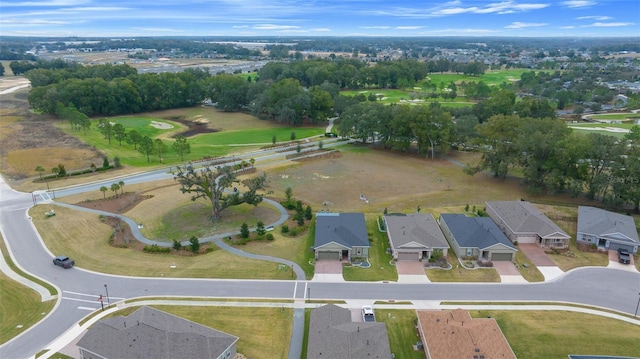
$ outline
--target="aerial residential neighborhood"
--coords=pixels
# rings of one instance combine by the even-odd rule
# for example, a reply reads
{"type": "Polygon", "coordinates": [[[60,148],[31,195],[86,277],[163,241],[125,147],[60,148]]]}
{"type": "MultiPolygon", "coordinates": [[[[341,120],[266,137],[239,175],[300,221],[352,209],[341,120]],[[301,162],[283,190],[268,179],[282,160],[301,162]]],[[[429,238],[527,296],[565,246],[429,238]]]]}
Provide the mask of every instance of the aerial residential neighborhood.
{"type": "Polygon", "coordinates": [[[572,1],[542,3],[428,2],[251,2],[120,3],[87,1],[6,3],[0,13],[0,294],[0,358],[27,358],[406,359],[510,358],[531,359],[640,359],[640,49],[638,4],[616,0],[608,2],[572,1]]]}

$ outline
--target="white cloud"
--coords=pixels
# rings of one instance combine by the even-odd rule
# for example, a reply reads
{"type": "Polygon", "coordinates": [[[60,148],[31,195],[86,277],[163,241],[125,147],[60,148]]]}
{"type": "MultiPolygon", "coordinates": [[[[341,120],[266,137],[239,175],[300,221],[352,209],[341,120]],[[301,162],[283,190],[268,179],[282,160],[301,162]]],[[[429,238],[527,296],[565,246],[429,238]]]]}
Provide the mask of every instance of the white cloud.
{"type": "Polygon", "coordinates": [[[563,5],[570,8],[582,8],[589,7],[593,6],[597,4],[595,1],[587,0],[570,0],[562,2],[563,5]]]}
{"type": "Polygon", "coordinates": [[[249,28],[249,26],[247,25],[235,25],[231,27],[235,29],[245,28],[249,28]]]}
{"type": "Polygon", "coordinates": [[[263,24],[258,24],[260,25],[254,25],[253,28],[259,30],[292,30],[301,28],[299,26],[287,25],[264,24],[263,24]]]}
{"type": "Polygon", "coordinates": [[[578,20],[590,20],[588,19],[601,21],[613,19],[612,17],[608,16],[583,16],[575,18],[578,20]]]}
{"type": "Polygon", "coordinates": [[[617,27],[630,26],[635,25],[635,23],[629,22],[615,22],[607,23],[597,22],[587,26],[590,27],[617,27]]]}
{"type": "Polygon", "coordinates": [[[328,28],[313,28],[309,30],[312,32],[331,32],[332,30],[328,28]]]}
{"type": "Polygon", "coordinates": [[[546,8],[551,5],[547,3],[518,3],[509,0],[507,1],[497,2],[479,6],[464,6],[461,1],[453,1],[444,3],[437,6],[425,9],[420,8],[398,7],[388,10],[377,10],[365,11],[362,13],[383,16],[405,17],[412,18],[427,18],[447,16],[463,14],[488,14],[492,13],[501,14],[524,12],[546,8]]]}
{"type": "Polygon", "coordinates": [[[423,28],[423,26],[399,26],[394,29],[403,30],[415,30],[423,28]]]}
{"type": "Polygon", "coordinates": [[[368,29],[388,29],[392,27],[388,26],[359,26],[359,28],[368,29]]]}
{"type": "Polygon", "coordinates": [[[549,25],[546,23],[531,23],[517,22],[513,22],[512,24],[505,26],[505,28],[510,29],[519,29],[531,27],[540,27],[549,25]]]}
{"type": "Polygon", "coordinates": [[[161,32],[168,33],[177,33],[184,32],[184,30],[171,28],[159,28],[139,27],[132,27],[131,30],[139,31],[143,31],[149,33],[157,33],[161,32]]]}

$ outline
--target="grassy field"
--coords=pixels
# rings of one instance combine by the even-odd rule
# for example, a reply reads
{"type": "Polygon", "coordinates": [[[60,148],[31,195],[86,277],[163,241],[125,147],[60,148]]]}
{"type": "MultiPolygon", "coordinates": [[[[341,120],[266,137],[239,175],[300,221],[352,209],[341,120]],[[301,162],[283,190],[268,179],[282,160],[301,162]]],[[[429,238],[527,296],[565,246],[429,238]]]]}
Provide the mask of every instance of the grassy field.
{"type": "Polygon", "coordinates": [[[413,105],[422,104],[427,104],[438,101],[443,107],[467,107],[472,106],[476,102],[467,100],[467,98],[463,96],[459,96],[452,100],[439,97],[435,99],[426,99],[418,101],[410,102],[416,94],[419,97],[423,97],[429,93],[421,89],[376,89],[374,90],[351,90],[341,91],[340,95],[347,96],[356,96],[360,94],[367,96],[372,93],[376,95],[379,102],[386,104],[397,103],[409,103],[413,105]]]}
{"type": "Polygon", "coordinates": [[[596,120],[618,120],[635,119],[640,118],[640,114],[629,112],[627,113],[619,113],[599,114],[587,115],[588,118],[596,120]]]}
{"type": "Polygon", "coordinates": [[[112,232],[111,227],[100,222],[97,215],[65,208],[56,208],[56,216],[48,218],[44,216],[44,212],[50,209],[50,206],[33,207],[29,212],[47,247],[55,254],[63,253],[74,259],[77,266],[99,272],[132,276],[217,278],[260,279],[291,279],[290,271],[284,271],[275,263],[242,258],[221,250],[197,256],[183,255],[142,253],[130,248],[116,248],[109,245],[108,241],[112,232]]]}
{"type": "Polygon", "coordinates": [[[367,229],[371,246],[369,250],[369,261],[371,265],[368,269],[355,266],[347,266],[343,267],[343,276],[346,281],[397,281],[398,277],[397,272],[394,266],[390,264],[392,256],[385,251],[388,246],[386,233],[378,231],[376,220],[378,216],[369,215],[366,217],[367,229]]]}
{"type": "Polygon", "coordinates": [[[496,319],[512,349],[518,358],[566,359],[568,354],[631,356],[638,356],[638,338],[640,338],[640,327],[635,325],[608,318],[598,317],[581,313],[553,311],[471,311],[472,317],[483,318],[490,316],[496,319]]]}
{"type": "Polygon", "coordinates": [[[46,302],[42,302],[39,294],[35,291],[22,285],[6,276],[4,273],[0,273],[0,290],[2,299],[0,301],[0,345],[14,337],[25,331],[40,320],[52,309],[55,304],[55,300],[51,300],[46,302]]]}
{"type": "Polygon", "coordinates": [[[510,70],[488,71],[480,76],[469,76],[462,74],[447,73],[443,74],[434,73],[429,75],[425,81],[429,81],[434,84],[440,85],[442,82],[446,85],[453,81],[454,83],[458,84],[464,81],[467,82],[477,82],[482,81],[491,86],[498,85],[505,83],[509,83],[514,81],[518,81],[523,73],[531,71],[526,69],[514,69],[510,70]]]}
{"type": "Polygon", "coordinates": [[[628,130],[634,125],[630,123],[622,124],[595,123],[590,123],[588,124],[567,124],[573,131],[577,131],[584,134],[591,133],[597,133],[605,135],[613,136],[619,138],[623,138],[627,131],[617,131],[612,129],[628,130]]]}
{"type": "Polygon", "coordinates": [[[430,281],[435,282],[500,282],[500,277],[495,269],[491,268],[485,268],[473,270],[468,270],[461,267],[457,268],[456,269],[454,264],[454,268],[450,270],[436,269],[425,270],[430,281]]]}
{"type": "Polygon", "coordinates": [[[523,277],[529,282],[540,282],[544,281],[544,277],[538,269],[536,265],[531,262],[521,250],[516,253],[516,263],[518,270],[523,277]],[[526,263],[527,267],[524,266],[526,263]]]}
{"type": "Polygon", "coordinates": [[[376,309],[375,312],[377,321],[386,323],[391,350],[391,352],[395,354],[395,358],[412,359],[417,359],[424,358],[424,352],[420,351],[414,351],[412,345],[421,340],[414,327],[414,322],[417,318],[415,310],[390,310],[376,309]]]}
{"type": "MultiPolygon", "coordinates": [[[[280,126],[270,121],[264,121],[243,113],[230,113],[218,111],[209,107],[200,107],[191,109],[171,110],[139,115],[115,117],[109,118],[109,122],[122,124],[127,131],[134,129],[142,135],[163,140],[167,146],[168,151],[162,155],[162,163],[167,164],[179,163],[183,162],[178,154],[171,147],[173,141],[172,137],[186,130],[186,125],[177,122],[177,119],[202,123],[204,127],[217,132],[200,134],[194,137],[189,137],[188,142],[191,148],[191,153],[184,156],[185,161],[199,159],[208,156],[212,157],[226,155],[230,153],[252,149],[263,145],[272,143],[272,137],[276,136],[277,142],[290,141],[292,132],[296,133],[296,139],[302,139],[324,133],[324,127],[292,127],[280,126]]],[[[118,155],[122,164],[133,166],[143,166],[156,165],[160,163],[160,158],[158,154],[152,154],[147,163],[147,157],[135,150],[133,145],[118,141],[112,138],[110,143],[96,128],[99,119],[94,119],[90,130],[85,133],[81,131],[72,131],[67,122],[59,122],[58,127],[68,133],[77,137],[90,144],[103,150],[111,159],[118,155]]],[[[69,169],[78,167],[67,165],[69,169]]],[[[95,165],[100,166],[101,162],[95,165]]]]}

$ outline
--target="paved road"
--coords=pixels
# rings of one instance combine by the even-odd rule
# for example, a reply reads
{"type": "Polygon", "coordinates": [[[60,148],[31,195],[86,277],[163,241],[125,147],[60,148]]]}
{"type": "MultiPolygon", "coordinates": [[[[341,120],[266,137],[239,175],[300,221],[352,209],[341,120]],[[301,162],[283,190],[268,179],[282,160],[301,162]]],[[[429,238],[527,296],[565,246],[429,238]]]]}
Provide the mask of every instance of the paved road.
{"type": "MultiPolygon", "coordinates": [[[[0,347],[0,358],[26,358],[32,356],[65,332],[91,311],[98,309],[97,297],[104,292],[107,284],[110,301],[149,296],[208,297],[217,298],[252,298],[303,299],[308,296],[313,299],[358,300],[437,301],[457,300],[462,301],[556,301],[583,304],[607,308],[631,314],[635,311],[640,289],[640,274],[608,268],[585,268],[573,271],[553,282],[534,284],[480,284],[440,283],[418,284],[380,283],[325,283],[300,280],[284,281],[264,280],[184,279],[119,277],[92,272],[78,267],[68,270],[53,266],[50,259],[54,256],[44,246],[27,213],[33,202],[32,195],[12,191],[4,182],[0,180],[0,228],[14,260],[23,270],[52,284],[59,289],[60,295],[53,311],[37,325],[0,347]]],[[[95,188],[96,184],[57,191],[58,195],[76,193],[95,188]]],[[[142,181],[147,176],[168,176],[165,170],[135,176],[142,181]]],[[[127,178],[126,183],[134,183],[127,178]]]]}

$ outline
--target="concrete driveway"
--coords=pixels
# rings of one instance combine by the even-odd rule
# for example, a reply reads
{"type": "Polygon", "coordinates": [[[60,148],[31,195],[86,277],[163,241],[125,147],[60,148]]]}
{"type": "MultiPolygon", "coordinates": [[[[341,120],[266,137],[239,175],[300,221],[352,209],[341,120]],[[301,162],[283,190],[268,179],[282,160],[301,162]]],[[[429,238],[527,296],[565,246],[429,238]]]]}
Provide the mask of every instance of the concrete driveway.
{"type": "Polygon", "coordinates": [[[396,261],[396,268],[398,275],[398,283],[431,283],[426,275],[424,266],[423,262],[413,261],[396,261]]]}
{"type": "Polygon", "coordinates": [[[635,259],[633,255],[630,256],[630,260],[631,260],[629,264],[623,264],[618,262],[618,258],[617,251],[611,250],[608,251],[609,263],[607,267],[607,268],[611,268],[629,271],[632,272],[638,272],[635,266],[635,259]]]}
{"type": "Polygon", "coordinates": [[[536,265],[538,269],[543,275],[546,281],[554,280],[565,273],[553,262],[549,256],[545,253],[543,248],[536,244],[518,244],[518,248],[527,256],[532,263],[536,265]]]}
{"type": "Polygon", "coordinates": [[[510,261],[493,261],[493,266],[500,276],[501,280],[501,283],[529,283],[522,276],[515,266],[515,264],[510,261]]]}
{"type": "Polygon", "coordinates": [[[344,282],[344,279],[342,275],[342,262],[335,260],[319,260],[315,262],[314,276],[312,281],[321,282],[344,282]]]}

